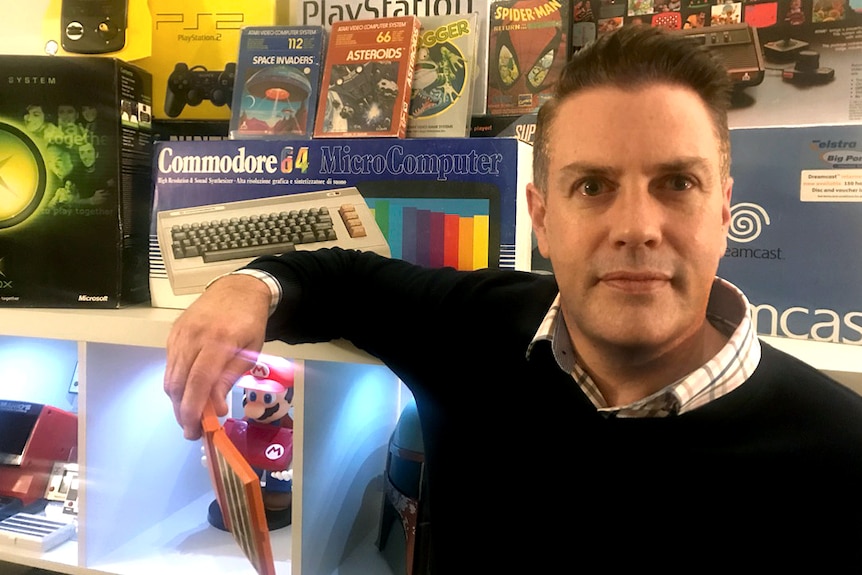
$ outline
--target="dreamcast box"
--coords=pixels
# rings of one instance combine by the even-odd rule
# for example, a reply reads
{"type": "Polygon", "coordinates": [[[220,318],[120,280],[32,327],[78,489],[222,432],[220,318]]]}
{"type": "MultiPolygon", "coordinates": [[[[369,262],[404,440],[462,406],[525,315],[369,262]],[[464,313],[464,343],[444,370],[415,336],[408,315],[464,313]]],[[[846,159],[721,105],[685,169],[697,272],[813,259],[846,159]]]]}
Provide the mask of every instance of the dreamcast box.
{"type": "Polygon", "coordinates": [[[0,306],[35,307],[109,308],[148,300],[147,261],[148,222],[151,196],[151,77],[147,71],[111,57],[0,56],[0,271],[0,306]]]}
{"type": "Polygon", "coordinates": [[[734,184],[728,245],[719,267],[719,275],[739,286],[748,296],[758,334],[862,346],[862,265],[857,250],[862,241],[862,126],[816,126],[811,127],[739,129],[731,130],[734,184]]]}
{"type": "Polygon", "coordinates": [[[247,140],[156,142],[154,152],[153,176],[155,187],[150,236],[150,290],[154,307],[186,308],[213,279],[244,265],[259,255],[334,246],[370,251],[434,267],[447,266],[463,269],[490,267],[529,269],[530,224],[525,205],[525,187],[531,176],[531,147],[515,138],[437,139],[336,139],[301,141],[247,140]]]}

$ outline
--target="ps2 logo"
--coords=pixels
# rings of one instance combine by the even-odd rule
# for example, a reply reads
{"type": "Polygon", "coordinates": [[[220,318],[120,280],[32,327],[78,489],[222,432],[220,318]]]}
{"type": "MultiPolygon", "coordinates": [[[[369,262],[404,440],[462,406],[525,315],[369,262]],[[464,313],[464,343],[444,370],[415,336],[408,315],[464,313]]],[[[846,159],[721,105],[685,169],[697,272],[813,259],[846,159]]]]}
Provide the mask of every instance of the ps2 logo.
{"type": "Polygon", "coordinates": [[[244,13],[223,12],[211,13],[211,12],[191,14],[187,15],[175,12],[173,13],[156,13],[154,19],[156,31],[160,29],[161,25],[180,25],[182,30],[200,30],[203,21],[205,30],[239,30],[244,22],[244,13]]]}

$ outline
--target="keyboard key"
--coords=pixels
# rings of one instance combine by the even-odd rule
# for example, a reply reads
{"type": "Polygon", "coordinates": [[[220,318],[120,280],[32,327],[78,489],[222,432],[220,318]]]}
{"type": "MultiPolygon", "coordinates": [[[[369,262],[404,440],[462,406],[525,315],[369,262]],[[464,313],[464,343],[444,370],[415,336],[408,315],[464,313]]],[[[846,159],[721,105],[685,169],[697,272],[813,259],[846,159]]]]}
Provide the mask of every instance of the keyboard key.
{"type": "Polygon", "coordinates": [[[203,252],[203,261],[206,263],[219,262],[235,259],[240,259],[265,255],[274,255],[296,250],[294,243],[286,243],[285,242],[272,244],[257,246],[238,247],[212,252],[203,252]]]}

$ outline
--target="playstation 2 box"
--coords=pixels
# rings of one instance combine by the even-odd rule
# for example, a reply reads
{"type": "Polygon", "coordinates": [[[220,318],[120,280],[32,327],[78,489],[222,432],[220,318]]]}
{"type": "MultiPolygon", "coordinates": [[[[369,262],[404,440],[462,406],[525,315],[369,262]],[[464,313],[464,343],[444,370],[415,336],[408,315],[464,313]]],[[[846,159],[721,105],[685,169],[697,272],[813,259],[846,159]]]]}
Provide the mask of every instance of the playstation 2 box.
{"type": "Polygon", "coordinates": [[[530,223],[525,207],[525,187],[531,172],[531,148],[515,138],[345,139],[313,140],[156,141],[152,168],[155,190],[150,236],[150,290],[153,307],[185,308],[219,275],[233,271],[260,255],[335,246],[374,252],[428,266],[467,269],[490,267],[529,269],[530,223]]]}
{"type": "Polygon", "coordinates": [[[251,2],[240,0],[148,0],[151,20],[151,54],[133,61],[153,74],[153,113],[158,120],[219,120],[226,121],[230,119],[241,31],[248,26],[263,26],[275,24],[276,11],[275,0],[258,0],[251,2]]]}
{"type": "Polygon", "coordinates": [[[150,73],[113,57],[0,55],[0,239],[0,306],[27,307],[110,308],[148,301],[147,258],[149,211],[151,203],[152,98],[150,73]]]}

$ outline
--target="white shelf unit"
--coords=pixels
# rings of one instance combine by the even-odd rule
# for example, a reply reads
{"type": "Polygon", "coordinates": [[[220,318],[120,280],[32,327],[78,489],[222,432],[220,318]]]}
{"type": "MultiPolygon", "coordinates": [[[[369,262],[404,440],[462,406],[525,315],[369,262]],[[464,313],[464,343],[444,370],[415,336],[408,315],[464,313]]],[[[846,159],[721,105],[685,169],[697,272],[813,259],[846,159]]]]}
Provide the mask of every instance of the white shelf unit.
{"type": "MultiPolygon", "coordinates": [[[[181,311],[140,306],[116,310],[0,309],[0,362],[4,347],[47,344],[67,362],[78,361],[78,460],[81,480],[77,538],[44,553],[27,552],[10,545],[0,545],[0,560],[69,574],[170,575],[194,572],[253,574],[253,570],[230,535],[208,525],[205,512],[213,496],[207,471],[201,463],[201,443],[184,440],[162,388],[166,336],[181,311]]],[[[404,387],[390,371],[373,358],[345,342],[292,346],[272,341],[263,350],[296,360],[294,520],[292,526],[271,532],[277,575],[389,573],[390,569],[373,547],[379,518],[387,443],[403,405],[404,387]]],[[[46,401],[38,396],[13,399],[46,401]]],[[[5,392],[0,380],[0,398],[5,392]]]]}
{"type": "MultiPolygon", "coordinates": [[[[208,526],[205,516],[212,494],[206,471],[200,463],[200,443],[184,441],[161,385],[165,361],[165,344],[171,325],[181,311],[140,306],[116,310],[0,309],[0,362],[8,342],[53,342],[55,359],[79,362],[79,459],[82,480],[77,538],[43,554],[0,545],[0,560],[69,574],[170,575],[202,571],[213,573],[253,573],[230,535],[208,526]]],[[[295,500],[294,525],[271,534],[278,575],[349,575],[390,573],[389,568],[373,547],[379,515],[386,445],[403,403],[403,385],[376,360],[345,342],[291,346],[276,342],[265,345],[265,351],[298,360],[295,417],[295,500]]],[[[768,342],[797,356],[862,393],[862,347],[782,338],[765,338],[768,342]]]]}

